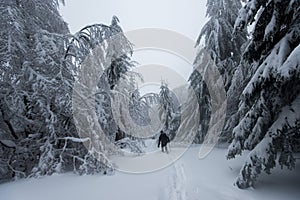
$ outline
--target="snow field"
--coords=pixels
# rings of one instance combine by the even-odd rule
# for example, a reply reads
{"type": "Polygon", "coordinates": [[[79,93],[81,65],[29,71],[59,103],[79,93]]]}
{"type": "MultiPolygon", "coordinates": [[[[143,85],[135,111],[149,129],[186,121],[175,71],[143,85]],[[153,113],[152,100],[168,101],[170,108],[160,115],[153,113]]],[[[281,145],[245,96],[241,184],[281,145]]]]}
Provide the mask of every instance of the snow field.
{"type": "MultiPolygon", "coordinates": [[[[183,156],[172,164],[164,168],[152,172],[135,174],[123,172],[117,170],[114,175],[110,176],[93,175],[79,176],[69,173],[55,175],[38,179],[25,179],[0,185],[0,200],[107,200],[208,200],[283,200],[298,200],[300,196],[300,165],[298,161],[295,170],[291,171],[287,171],[279,169],[275,169],[270,177],[264,174],[260,177],[254,188],[242,190],[233,185],[235,178],[238,174],[241,166],[245,160],[245,156],[232,160],[227,161],[225,158],[226,149],[219,149],[215,148],[205,159],[198,159],[198,154],[200,146],[196,145],[190,148],[183,156]]],[[[178,149],[172,149],[170,153],[168,154],[157,151],[153,153],[152,162],[159,162],[175,155],[178,149]]]]}

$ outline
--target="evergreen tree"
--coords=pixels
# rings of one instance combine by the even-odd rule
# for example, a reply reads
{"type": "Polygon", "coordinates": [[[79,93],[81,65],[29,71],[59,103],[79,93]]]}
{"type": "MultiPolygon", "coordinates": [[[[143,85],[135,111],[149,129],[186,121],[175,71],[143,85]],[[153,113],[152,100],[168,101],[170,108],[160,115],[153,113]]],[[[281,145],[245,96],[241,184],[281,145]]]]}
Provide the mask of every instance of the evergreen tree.
{"type": "Polygon", "coordinates": [[[159,114],[164,121],[164,125],[163,129],[169,134],[171,140],[175,137],[176,132],[179,127],[180,123],[180,109],[178,100],[174,93],[169,89],[166,83],[162,82],[160,89],[159,98],[159,102],[160,106],[159,110],[159,114]]]}
{"type": "Polygon", "coordinates": [[[0,179],[6,179],[24,177],[37,171],[35,168],[42,159],[45,163],[38,171],[42,174],[46,174],[45,170],[51,172],[60,170],[59,160],[61,152],[55,152],[53,147],[62,148],[57,139],[57,133],[63,129],[62,121],[65,119],[65,107],[70,98],[64,95],[65,91],[69,89],[67,80],[62,71],[68,73],[68,69],[62,66],[63,62],[61,58],[64,53],[64,35],[69,32],[65,22],[64,22],[59,14],[57,1],[48,1],[32,0],[30,1],[9,1],[1,2],[0,8],[1,14],[1,62],[1,89],[0,104],[1,122],[0,143],[1,161],[0,179]],[[46,154],[48,158],[54,159],[44,159],[46,154]]]}
{"type": "Polygon", "coordinates": [[[148,117],[150,107],[147,103],[141,100],[139,89],[137,88],[134,92],[133,90],[131,97],[129,107],[129,111],[132,118],[137,124],[141,126],[145,126],[149,124],[150,120],[149,115],[148,117]]]}
{"type": "MultiPolygon", "coordinates": [[[[110,149],[105,140],[101,141],[96,135],[91,134],[94,140],[92,144],[91,138],[80,138],[73,119],[72,98],[74,80],[78,81],[78,76],[81,69],[81,63],[96,45],[100,45],[107,40],[102,57],[106,56],[102,64],[111,64],[119,68],[124,60],[124,70],[128,67],[127,62],[129,58],[122,56],[120,60],[118,55],[131,54],[131,45],[122,33],[117,23],[118,18],[114,17],[110,26],[102,25],[89,26],[73,36],[69,35],[68,27],[59,14],[58,9],[59,4],[57,0],[49,1],[40,0],[20,1],[11,0],[0,3],[1,21],[0,53],[1,57],[0,90],[0,179],[5,180],[22,177],[43,175],[72,170],[78,174],[95,173],[108,173],[112,168],[106,156],[110,149]],[[119,35],[116,40],[108,40],[114,35],[119,35]],[[90,144],[90,148],[86,148],[86,143],[90,144]]],[[[110,90],[108,78],[103,81],[108,84],[101,84],[100,88],[106,91],[110,90]]],[[[118,73],[126,73],[122,69],[117,71],[117,77],[121,77],[118,73]]]]}
{"type": "MultiPolygon", "coordinates": [[[[207,0],[207,15],[210,19],[203,27],[195,45],[203,49],[198,54],[194,62],[195,68],[202,65],[203,59],[202,60],[203,54],[208,54],[218,69],[224,81],[225,90],[227,91],[231,85],[233,74],[240,61],[242,44],[244,44],[246,40],[246,31],[242,32],[233,39],[232,34],[233,33],[235,20],[238,14],[239,7],[241,9],[241,4],[239,0],[226,0],[222,1],[214,0],[207,0]],[[204,37],[204,47],[201,47],[202,41],[204,37]]],[[[206,135],[210,118],[211,108],[211,101],[207,87],[204,79],[196,69],[192,74],[189,79],[191,87],[194,89],[199,99],[200,125],[196,138],[196,142],[202,142],[205,135],[206,135]]],[[[228,104],[227,121],[235,111],[233,108],[238,107],[228,104]]],[[[231,127],[225,126],[225,127],[223,135],[226,138],[231,127]]],[[[229,95],[229,103],[231,97],[229,95]]]]}
{"type": "Polygon", "coordinates": [[[254,72],[253,76],[244,89],[242,95],[242,100],[239,107],[239,110],[242,116],[238,124],[233,131],[234,138],[229,148],[227,157],[232,158],[246,150],[250,151],[247,159],[241,170],[236,182],[237,186],[241,188],[246,188],[252,186],[261,172],[264,171],[269,174],[271,170],[278,164],[293,170],[295,166],[295,159],[293,155],[296,148],[295,140],[299,138],[300,102],[300,75],[299,71],[300,57],[300,1],[270,0],[272,1],[250,0],[240,11],[239,16],[235,24],[236,34],[239,34],[238,30],[244,30],[248,24],[255,23],[250,41],[245,50],[242,63],[249,63],[254,72]]]}
{"type": "Polygon", "coordinates": [[[198,128],[197,129],[197,133],[195,136],[194,142],[197,143],[202,143],[206,134],[208,130],[211,113],[211,108],[210,97],[208,89],[206,84],[201,75],[199,71],[195,70],[194,70],[189,78],[190,84],[190,86],[194,91],[195,96],[197,97],[197,101],[200,106],[199,105],[199,110],[195,110],[191,109],[191,112],[197,112],[199,115],[199,121],[200,123],[198,128]]]}
{"type": "Polygon", "coordinates": [[[69,59],[73,60],[73,63],[79,68],[89,54],[91,50],[99,46],[103,46],[102,52],[97,54],[101,54],[99,60],[106,66],[104,73],[98,77],[99,78],[97,86],[97,93],[95,97],[97,102],[96,111],[102,129],[107,136],[112,141],[114,141],[118,127],[113,117],[112,108],[111,109],[113,95],[111,90],[116,89],[117,83],[121,84],[121,89],[126,83],[126,76],[131,68],[134,67],[135,63],[131,61],[130,57],[132,52],[132,45],[123,34],[122,30],[118,23],[118,18],[114,16],[110,26],[99,24],[90,25],[83,28],[76,34],[70,38],[66,55],[69,59]],[[111,45],[105,46],[107,42],[111,45]]]}
{"type": "MultiPolygon", "coordinates": [[[[204,36],[205,41],[204,44],[205,44],[204,48],[211,57],[215,63],[223,78],[226,91],[229,87],[231,85],[231,81],[233,73],[240,61],[241,49],[242,44],[246,41],[246,31],[238,35],[233,40],[232,35],[233,30],[236,17],[237,17],[239,8],[241,8],[241,4],[239,0],[227,0],[223,1],[209,0],[207,2],[207,11],[206,15],[210,18],[208,22],[204,25],[198,38],[196,44],[196,46],[200,45],[201,40],[204,36]]],[[[199,60],[199,57],[195,58],[199,60]]]]}

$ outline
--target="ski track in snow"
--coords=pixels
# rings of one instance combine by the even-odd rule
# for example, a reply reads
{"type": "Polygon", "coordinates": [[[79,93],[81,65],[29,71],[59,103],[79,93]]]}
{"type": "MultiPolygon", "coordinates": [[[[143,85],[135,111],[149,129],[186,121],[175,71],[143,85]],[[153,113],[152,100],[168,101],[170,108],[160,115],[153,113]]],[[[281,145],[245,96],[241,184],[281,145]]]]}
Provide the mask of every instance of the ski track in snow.
{"type": "MultiPolygon", "coordinates": [[[[224,160],[225,149],[214,149],[206,159],[201,160],[197,159],[200,145],[190,148],[183,156],[171,164],[162,169],[152,173],[134,174],[116,171],[115,175],[111,176],[93,175],[79,176],[71,173],[61,174],[57,174],[48,177],[24,179],[13,182],[0,184],[0,200],[82,200],[86,199],[91,200],[195,200],[281,200],[299,200],[300,163],[297,162],[296,169],[292,171],[289,170],[283,171],[278,167],[273,170],[272,176],[264,175],[261,176],[256,188],[250,188],[246,190],[241,190],[233,185],[234,180],[246,158],[245,156],[235,160],[230,161],[224,160]]],[[[174,161],[174,156],[177,149],[172,148],[173,151],[168,154],[162,153],[158,151],[151,161],[161,163],[163,160],[170,159],[174,161]]]]}
{"type": "Polygon", "coordinates": [[[184,164],[179,161],[176,161],[173,166],[173,170],[169,179],[168,189],[166,191],[166,197],[168,197],[164,199],[173,200],[187,200],[186,196],[186,177],[183,165],[184,164]]]}

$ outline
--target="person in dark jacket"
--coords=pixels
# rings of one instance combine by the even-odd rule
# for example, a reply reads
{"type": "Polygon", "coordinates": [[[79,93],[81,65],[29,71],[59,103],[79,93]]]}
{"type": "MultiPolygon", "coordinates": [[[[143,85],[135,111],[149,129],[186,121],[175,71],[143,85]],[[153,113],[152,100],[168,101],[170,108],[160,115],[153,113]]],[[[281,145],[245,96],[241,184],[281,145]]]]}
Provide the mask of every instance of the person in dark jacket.
{"type": "Polygon", "coordinates": [[[158,147],[159,149],[161,143],[162,152],[164,152],[164,148],[167,154],[168,153],[167,144],[168,142],[169,144],[170,140],[168,136],[162,131],[161,130],[158,143],[158,147]]]}

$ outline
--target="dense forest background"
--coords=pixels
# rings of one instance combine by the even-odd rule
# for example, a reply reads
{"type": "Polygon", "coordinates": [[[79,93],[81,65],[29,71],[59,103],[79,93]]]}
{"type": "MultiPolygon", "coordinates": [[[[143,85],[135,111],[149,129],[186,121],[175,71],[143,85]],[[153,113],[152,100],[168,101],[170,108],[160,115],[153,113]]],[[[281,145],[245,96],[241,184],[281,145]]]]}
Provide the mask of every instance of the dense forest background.
{"type": "MultiPolygon", "coordinates": [[[[70,171],[80,174],[110,173],[114,170],[108,156],[115,153],[110,144],[126,138],[124,143],[116,143],[121,146],[125,144],[133,151],[139,152],[143,141],[120,130],[112,115],[113,110],[111,101],[114,97],[112,92],[121,80],[126,86],[125,94],[132,100],[130,106],[131,116],[137,124],[145,124],[149,119],[147,110],[156,103],[159,107],[160,111],[164,110],[165,121],[164,128],[172,138],[180,126],[180,107],[166,84],[162,82],[160,94],[151,96],[151,102],[144,102],[136,86],[136,80],[142,78],[131,70],[136,64],[131,58],[133,49],[132,45],[124,35],[117,17],[113,16],[110,25],[99,24],[89,25],[71,35],[57,8],[63,3],[56,0],[30,0],[26,1],[12,0],[0,1],[1,24],[0,51],[0,180],[4,181],[27,177],[36,177],[70,171]],[[106,65],[105,72],[100,76],[97,84],[96,106],[98,121],[106,137],[100,138],[91,130],[87,135],[91,140],[80,137],[76,124],[85,123],[93,125],[93,121],[88,119],[84,122],[74,121],[73,115],[80,111],[72,109],[72,97],[75,82],[78,81],[82,63],[92,50],[100,46],[102,55],[101,64],[106,65]],[[109,39],[118,36],[117,39],[109,39]]],[[[228,145],[227,159],[231,159],[245,151],[249,156],[242,168],[236,182],[238,187],[245,188],[252,186],[262,171],[269,173],[277,165],[285,166],[290,169],[294,168],[296,160],[293,155],[300,150],[300,68],[300,2],[296,0],[250,0],[242,3],[238,0],[207,0],[207,15],[209,19],[195,43],[200,48],[200,41],[204,39],[204,43],[195,59],[194,69],[203,64],[203,52],[208,53],[221,74],[224,84],[228,102],[225,122],[219,142],[228,145]]],[[[202,143],[206,136],[211,115],[211,106],[213,102],[204,79],[196,69],[189,78],[190,87],[195,91],[200,108],[191,110],[191,116],[200,114],[198,130],[194,142],[202,143]]]]}

